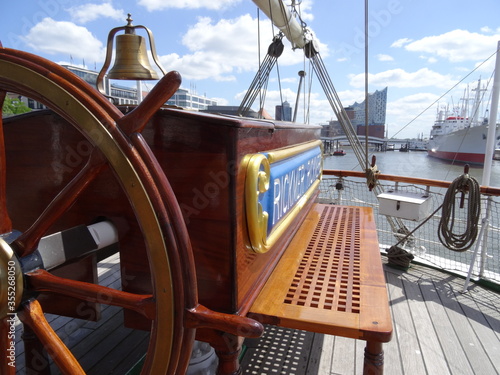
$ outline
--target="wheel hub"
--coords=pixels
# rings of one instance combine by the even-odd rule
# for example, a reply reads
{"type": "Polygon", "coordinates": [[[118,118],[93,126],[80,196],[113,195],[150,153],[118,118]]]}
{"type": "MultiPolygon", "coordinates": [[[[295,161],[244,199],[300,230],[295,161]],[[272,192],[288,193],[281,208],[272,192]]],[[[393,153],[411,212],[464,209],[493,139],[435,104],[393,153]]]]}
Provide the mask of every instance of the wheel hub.
{"type": "Polygon", "coordinates": [[[20,264],[13,250],[7,242],[0,237],[0,319],[4,318],[9,314],[13,314],[17,309],[21,301],[24,287],[23,284],[23,276],[20,264]]]}

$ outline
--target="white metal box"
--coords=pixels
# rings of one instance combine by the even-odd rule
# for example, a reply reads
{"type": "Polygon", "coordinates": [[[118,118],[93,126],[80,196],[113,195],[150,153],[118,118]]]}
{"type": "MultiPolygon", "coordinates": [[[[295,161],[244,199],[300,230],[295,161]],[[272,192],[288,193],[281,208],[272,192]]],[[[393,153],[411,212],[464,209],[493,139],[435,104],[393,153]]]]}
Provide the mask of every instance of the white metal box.
{"type": "Polygon", "coordinates": [[[379,203],[379,213],[385,215],[392,216],[415,221],[421,220],[427,217],[430,213],[431,205],[430,196],[427,192],[419,193],[414,193],[395,191],[388,191],[378,195],[379,203]]]}

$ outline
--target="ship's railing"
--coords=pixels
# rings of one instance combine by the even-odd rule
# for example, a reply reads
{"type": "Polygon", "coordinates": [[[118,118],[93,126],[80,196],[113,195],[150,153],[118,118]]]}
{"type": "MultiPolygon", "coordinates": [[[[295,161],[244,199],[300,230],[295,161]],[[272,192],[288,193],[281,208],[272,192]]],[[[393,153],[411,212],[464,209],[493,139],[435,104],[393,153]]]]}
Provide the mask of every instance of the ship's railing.
{"type": "MultiPolygon", "coordinates": [[[[410,232],[418,226],[422,224],[402,247],[415,256],[415,260],[452,272],[493,283],[496,287],[500,286],[500,189],[495,188],[481,187],[481,217],[479,221],[478,236],[473,246],[469,249],[463,252],[452,251],[443,245],[438,236],[438,227],[443,213],[439,209],[435,214],[420,221],[413,221],[399,218],[395,220],[379,213],[379,202],[376,194],[368,189],[364,172],[333,170],[325,170],[320,187],[320,200],[324,203],[363,206],[369,206],[373,208],[376,220],[379,239],[382,251],[387,251],[391,246],[396,245],[403,235],[398,232],[398,225],[403,226],[410,232]]],[[[430,193],[430,213],[434,212],[442,203],[450,183],[442,181],[380,174],[378,178],[381,189],[386,191],[395,189],[401,192],[430,193]]],[[[466,225],[468,194],[465,194],[464,208],[457,210],[453,229],[454,233],[464,233],[466,225]]]]}

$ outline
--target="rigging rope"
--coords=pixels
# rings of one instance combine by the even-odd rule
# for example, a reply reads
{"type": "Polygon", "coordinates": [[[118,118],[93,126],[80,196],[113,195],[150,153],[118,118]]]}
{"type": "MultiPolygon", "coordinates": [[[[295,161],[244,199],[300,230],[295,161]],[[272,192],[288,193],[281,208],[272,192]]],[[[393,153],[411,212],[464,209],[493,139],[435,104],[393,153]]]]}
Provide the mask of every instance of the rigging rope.
{"type": "MultiPolygon", "coordinates": [[[[304,54],[310,60],[312,69],[315,73],[334,112],[355,154],[362,169],[368,174],[376,175],[370,168],[367,158],[368,150],[364,151],[360,141],[341,102],[325,66],[317,49],[311,37],[310,42],[306,43],[304,50],[304,54]]],[[[394,232],[397,231],[396,227],[400,228],[405,227],[400,218],[387,217],[389,223],[394,232]]],[[[246,97],[240,106],[239,113],[241,114],[243,110],[247,110],[253,101],[250,99],[252,88],[247,93],[246,97]]],[[[305,34],[309,32],[304,21],[300,18],[300,14],[297,12],[295,2],[293,2],[292,9],[299,18],[305,34]]],[[[382,193],[382,189],[375,179],[375,184],[373,190],[376,195],[382,193]]],[[[252,84],[253,90],[258,86],[262,87],[264,82],[252,84]]],[[[307,118],[306,124],[309,120],[309,112],[304,111],[304,114],[307,118]]],[[[272,66],[271,64],[266,71],[269,72],[272,66]]],[[[310,80],[312,80],[312,74],[309,74],[310,80]]],[[[254,81],[261,80],[256,77],[254,81]]],[[[312,85],[310,83],[309,90],[311,90],[312,85]]],[[[311,96],[309,91],[309,101],[311,96]]],[[[370,179],[373,184],[374,180],[370,179]]]]}
{"type": "Polygon", "coordinates": [[[238,109],[238,114],[242,116],[247,116],[250,110],[252,105],[259,94],[261,95],[261,99],[260,109],[263,108],[263,105],[267,91],[267,87],[271,71],[276,63],[278,58],[283,51],[284,45],[283,47],[282,39],[284,35],[280,32],[273,40],[268,49],[268,53],[260,66],[258,71],[244,97],[238,109]]]}
{"type": "Polygon", "coordinates": [[[475,241],[478,233],[478,223],[480,216],[481,203],[480,200],[480,188],[479,184],[475,178],[466,173],[453,181],[447,191],[443,202],[442,215],[438,228],[438,236],[442,244],[449,249],[454,251],[461,252],[465,251],[471,247],[475,241]],[[457,197],[457,193],[461,193],[460,202],[462,208],[466,192],[470,195],[467,201],[467,213],[465,230],[461,233],[454,233],[457,197]]]}
{"type": "MultiPolygon", "coordinates": [[[[382,193],[383,189],[378,182],[375,171],[377,170],[375,165],[373,169],[369,164],[365,155],[365,150],[362,146],[357,134],[342,104],[324,64],[322,60],[319,52],[310,55],[311,65],[336,116],[362,169],[366,173],[368,178],[367,183],[369,184],[375,182],[375,186],[372,186],[372,190],[376,196],[382,193]]],[[[400,218],[387,216],[387,220],[393,232],[397,232],[399,228],[403,228],[404,224],[400,218]]]]}

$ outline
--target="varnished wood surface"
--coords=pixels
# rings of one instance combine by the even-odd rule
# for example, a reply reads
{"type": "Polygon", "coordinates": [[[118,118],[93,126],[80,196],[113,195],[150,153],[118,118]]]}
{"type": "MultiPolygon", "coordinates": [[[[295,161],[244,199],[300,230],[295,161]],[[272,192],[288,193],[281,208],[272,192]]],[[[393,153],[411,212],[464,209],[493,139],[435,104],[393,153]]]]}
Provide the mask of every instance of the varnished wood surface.
{"type": "Polygon", "coordinates": [[[292,225],[272,251],[265,254],[256,254],[250,249],[246,231],[244,192],[246,169],[243,162],[246,155],[289,146],[317,139],[319,132],[319,127],[226,116],[220,116],[175,109],[166,109],[157,113],[145,128],[142,134],[168,177],[183,213],[193,248],[196,265],[200,303],[215,311],[245,314],[289,240],[301,217],[292,225]]]}
{"type": "MultiPolygon", "coordinates": [[[[52,112],[46,110],[6,119],[4,123],[4,130],[6,145],[7,178],[9,183],[7,187],[7,208],[16,230],[25,232],[50,204],[51,200],[81,171],[91,150],[89,142],[63,119],[52,112]],[[27,175],[30,179],[30,183],[26,183],[27,175]]],[[[143,262],[147,268],[148,259],[134,213],[121,187],[111,170],[107,169],[97,176],[67,211],[49,229],[48,234],[82,224],[88,225],[94,222],[100,217],[109,217],[117,225],[124,241],[123,251],[136,257],[135,264],[143,262]]],[[[95,261],[89,258],[76,264],[64,266],[53,271],[57,276],[71,278],[81,281],[96,282],[95,261]]],[[[81,300],[59,296],[56,303],[52,294],[42,293],[39,298],[45,311],[51,313],[72,314],[68,316],[78,317],[77,307],[81,304],[81,300]]],[[[140,282],[142,277],[149,286],[151,281],[149,271],[146,275],[137,275],[136,279],[140,282]]],[[[151,288],[146,292],[133,290],[133,285],[129,284],[129,292],[145,294],[151,293],[151,288]]],[[[134,262],[124,273],[134,271],[134,262]]]]}
{"type": "MultiPolygon", "coordinates": [[[[238,311],[244,314],[284,249],[301,218],[297,219],[269,254],[256,254],[249,249],[246,228],[243,193],[246,169],[242,162],[246,155],[261,151],[267,151],[316,139],[319,131],[317,127],[267,121],[245,120],[235,117],[209,115],[174,109],[164,109],[155,114],[143,131],[143,136],[167,175],[186,221],[195,256],[200,302],[213,310],[233,313],[238,311]]],[[[90,144],[62,118],[49,111],[39,111],[6,120],[5,133],[7,145],[8,210],[16,224],[16,229],[25,232],[52,200],[81,170],[90,152],[90,144]],[[25,175],[30,175],[32,183],[25,184],[25,175]]],[[[135,282],[126,284],[126,290],[133,293],[148,294],[152,292],[147,256],[143,246],[136,242],[138,229],[126,199],[111,171],[104,171],[93,181],[88,189],[64,216],[50,228],[50,232],[85,223],[89,224],[99,216],[115,217],[126,224],[122,260],[126,266],[127,278],[133,278],[135,282]]],[[[129,320],[138,325],[140,320],[134,314],[129,320]]],[[[126,118],[133,118],[133,111],[126,118]]]]}
{"type": "MultiPolygon", "coordinates": [[[[0,233],[6,233],[12,231],[12,224],[9,216],[7,210],[6,193],[5,195],[6,185],[6,164],[4,150],[3,120],[4,119],[0,118],[0,233]]],[[[4,100],[6,96],[6,91],[0,91],[0,105],[3,107],[4,100]]],[[[0,106],[0,114],[3,116],[2,110],[0,106]]]]}
{"type": "Polygon", "coordinates": [[[29,326],[34,333],[35,333],[47,352],[51,353],[61,372],[67,374],[83,375],[86,374],[71,352],[55,332],[46,319],[39,303],[37,300],[33,300],[25,305],[24,308],[19,314],[21,321],[29,326]]]}
{"type": "MultiPolygon", "coordinates": [[[[177,362],[170,354],[174,335],[177,348],[189,347],[193,337],[189,337],[189,342],[181,342],[179,335],[174,333],[173,315],[180,316],[181,323],[183,295],[181,291],[172,291],[174,282],[180,289],[188,285],[178,278],[172,281],[169,260],[166,255],[163,236],[167,237],[170,233],[163,233],[159,227],[156,212],[161,210],[161,205],[152,206],[150,198],[142,185],[150,183],[146,168],[122,131],[116,127],[115,120],[126,118],[105,98],[86,83],[63,68],[39,57],[12,50],[1,49],[1,89],[10,91],[33,98],[52,108],[78,131],[80,137],[91,141],[105,157],[115,173],[114,181],[118,183],[130,202],[129,209],[135,210],[130,221],[117,215],[131,227],[137,224],[136,217],[144,235],[143,248],[147,247],[148,253],[142,259],[149,260],[148,285],[152,284],[156,311],[152,330],[150,350],[146,363],[152,369],[173,372],[177,362]],[[172,303],[172,295],[179,296],[180,304],[172,303]]],[[[103,212],[109,201],[95,198],[99,190],[88,189],[101,175],[101,173],[83,173],[83,179],[78,178],[71,183],[62,183],[63,189],[46,190],[35,184],[29,184],[31,199],[38,200],[42,197],[50,201],[57,190],[61,192],[48,206],[47,215],[41,215],[29,205],[27,210],[10,210],[23,219],[16,223],[27,238],[18,238],[17,249],[20,255],[30,254],[39,237],[61,223],[66,227],[72,224],[70,209],[76,220],[85,223],[107,215],[103,212]],[[100,213],[90,215],[83,198],[84,190],[92,196],[90,200],[98,204],[100,213]],[[34,225],[35,230],[26,232],[26,224],[33,220],[26,219],[30,214],[40,218],[34,225]],[[82,210],[74,209],[77,201],[84,204],[82,210]]],[[[88,154],[93,148],[82,143],[62,142],[56,129],[59,124],[50,121],[44,129],[34,118],[35,131],[25,132],[11,143],[20,146],[20,152],[7,153],[8,170],[25,180],[21,185],[9,180],[10,189],[15,191],[18,186],[26,185],[26,177],[35,179],[27,170],[16,165],[18,156],[31,158],[31,163],[42,176],[49,170],[55,177],[49,183],[51,188],[69,178],[63,173],[77,171],[84,172],[85,155],[79,155],[79,146],[83,145],[83,154],[88,154]],[[29,138],[39,142],[38,135],[46,130],[49,135],[49,144],[42,148],[44,156],[48,156],[48,163],[43,163],[34,149],[24,147],[23,140],[29,138]],[[66,163],[68,154],[76,155],[80,162],[66,163]]],[[[56,348],[55,356],[63,357],[62,351],[56,343],[57,337],[34,319],[39,313],[32,309],[19,314],[28,322],[35,333],[50,350],[56,348]]],[[[144,125],[148,120],[147,116],[159,108],[144,108],[148,103],[163,102],[180,86],[180,77],[175,73],[173,78],[164,85],[159,95],[136,109],[144,125]]],[[[70,368],[77,365],[60,363],[64,373],[71,373],[70,368]]],[[[18,204],[23,200],[7,199],[7,203],[18,204]]],[[[126,200],[118,203],[117,207],[127,205],[126,200]]],[[[61,302],[58,298],[53,304],[57,308],[61,302]]],[[[59,127],[71,128],[67,123],[59,127]]],[[[126,130],[134,131],[139,129],[134,127],[126,130]]],[[[14,118],[12,128],[17,128],[14,118]]],[[[110,190],[106,183],[103,190],[110,190]]],[[[180,268],[179,264],[171,264],[176,268],[180,268]]],[[[178,250],[169,246],[170,251],[178,250]]],[[[100,162],[94,165],[99,169],[100,162]]]]}
{"type": "Polygon", "coordinates": [[[325,205],[315,204],[249,311],[251,317],[263,319],[264,323],[274,324],[285,327],[386,343],[391,338],[392,326],[383,271],[381,263],[375,225],[371,209],[366,207],[356,207],[325,205]]]}

